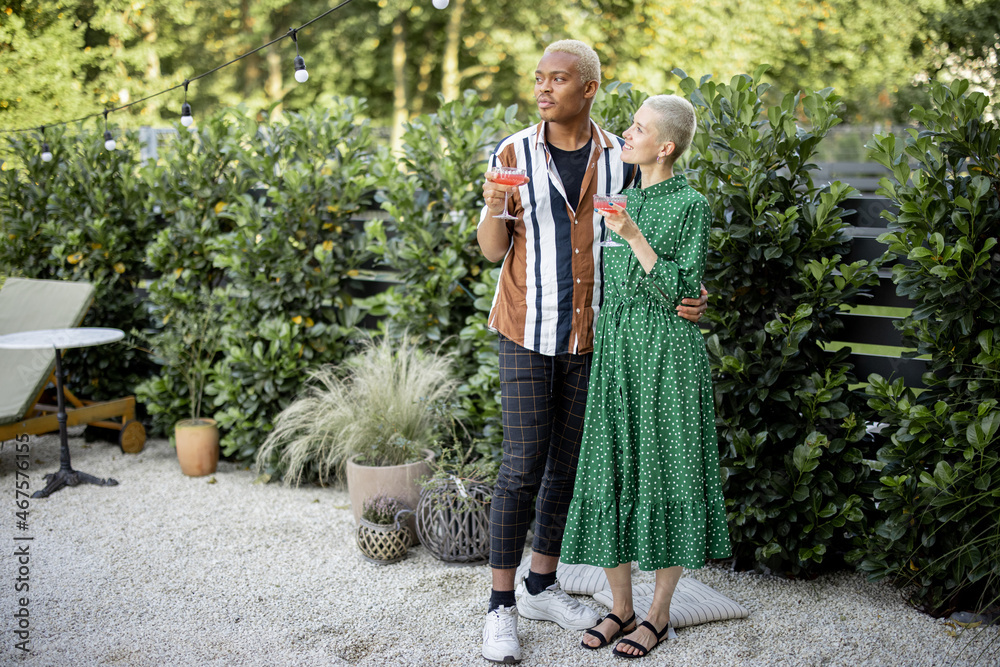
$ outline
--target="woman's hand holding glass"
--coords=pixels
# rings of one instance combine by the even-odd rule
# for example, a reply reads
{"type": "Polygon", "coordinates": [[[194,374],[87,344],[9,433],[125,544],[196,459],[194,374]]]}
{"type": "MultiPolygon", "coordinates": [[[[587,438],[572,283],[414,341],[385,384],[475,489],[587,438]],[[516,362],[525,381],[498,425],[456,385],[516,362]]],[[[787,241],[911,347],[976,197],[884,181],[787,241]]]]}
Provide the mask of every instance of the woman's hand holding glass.
{"type": "MultiPolygon", "coordinates": [[[[597,202],[599,195],[595,195],[595,208],[603,214],[606,228],[619,236],[629,243],[642,236],[640,229],[625,209],[624,201],[597,202]]],[[[600,245],[607,247],[621,246],[621,244],[611,240],[605,240],[600,245]]],[[[616,197],[613,195],[605,197],[616,197]]],[[[620,195],[623,200],[624,196],[620,195]]]]}

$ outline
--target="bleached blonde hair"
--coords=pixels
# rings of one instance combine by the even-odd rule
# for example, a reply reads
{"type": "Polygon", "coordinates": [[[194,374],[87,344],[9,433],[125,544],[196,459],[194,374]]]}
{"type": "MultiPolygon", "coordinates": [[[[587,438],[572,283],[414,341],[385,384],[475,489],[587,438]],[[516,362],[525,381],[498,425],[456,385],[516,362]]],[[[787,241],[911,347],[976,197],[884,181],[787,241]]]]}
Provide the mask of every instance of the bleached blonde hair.
{"type": "Polygon", "coordinates": [[[577,67],[584,84],[595,80],[600,86],[601,78],[601,65],[599,57],[592,47],[578,40],[565,39],[554,42],[546,48],[543,55],[555,52],[567,53],[579,57],[577,67]]]}
{"type": "Polygon", "coordinates": [[[648,98],[641,105],[649,108],[655,113],[654,127],[658,140],[662,142],[674,142],[676,149],[671,156],[676,161],[689,147],[696,131],[697,122],[694,108],[690,102],[684,98],[676,95],[656,95],[648,98]]]}

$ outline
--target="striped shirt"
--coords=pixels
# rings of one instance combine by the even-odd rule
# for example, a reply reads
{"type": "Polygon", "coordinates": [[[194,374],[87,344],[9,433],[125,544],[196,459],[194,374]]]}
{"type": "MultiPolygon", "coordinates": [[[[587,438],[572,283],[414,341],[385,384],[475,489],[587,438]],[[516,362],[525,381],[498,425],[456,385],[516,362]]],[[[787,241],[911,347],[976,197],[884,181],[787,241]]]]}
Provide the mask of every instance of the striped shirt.
{"type": "MultiPolygon", "coordinates": [[[[582,354],[593,351],[594,328],[602,302],[601,240],[605,233],[603,217],[594,215],[593,194],[619,194],[633,179],[636,168],[621,161],[623,139],[604,131],[591,121],[593,127],[591,157],[581,185],[579,202],[567,203],[563,185],[545,142],[545,121],[505,138],[497,147],[493,164],[523,167],[532,180],[509,195],[517,221],[508,221],[509,248],[504,258],[488,321],[489,327],[525,348],[549,356],[564,353],[582,354]]],[[[489,211],[484,206],[480,220],[481,225],[489,211]]]]}

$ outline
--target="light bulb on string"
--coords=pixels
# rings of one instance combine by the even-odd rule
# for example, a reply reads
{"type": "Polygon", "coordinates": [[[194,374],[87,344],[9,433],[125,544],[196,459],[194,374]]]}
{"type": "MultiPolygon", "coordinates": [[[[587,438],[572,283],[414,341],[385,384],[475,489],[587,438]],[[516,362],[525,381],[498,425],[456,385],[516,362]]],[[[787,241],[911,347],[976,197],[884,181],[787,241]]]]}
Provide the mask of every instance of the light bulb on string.
{"type": "Polygon", "coordinates": [[[191,106],[187,101],[187,93],[189,80],[185,80],[184,85],[184,89],[185,93],[181,111],[181,117],[180,121],[183,126],[189,127],[194,123],[191,106]]]}
{"type": "Polygon", "coordinates": [[[293,29],[288,29],[291,36],[296,47],[296,56],[293,62],[294,66],[294,78],[299,83],[305,83],[309,78],[309,74],[306,68],[303,58],[299,55],[297,39],[297,30],[293,29]]]}
{"type": "Polygon", "coordinates": [[[435,8],[439,10],[443,10],[447,8],[449,4],[449,0],[432,0],[432,4],[435,8]]]}
{"type": "Polygon", "coordinates": [[[107,128],[107,122],[108,110],[104,110],[104,114],[105,126],[104,137],[105,142],[104,145],[107,151],[114,151],[116,147],[116,143],[111,133],[107,128]]]}
{"type": "Polygon", "coordinates": [[[40,156],[41,160],[46,163],[51,161],[53,157],[48,143],[44,139],[45,127],[41,125],[40,130],[43,139],[42,146],[42,150],[40,156]]]}
{"type": "Polygon", "coordinates": [[[296,56],[294,63],[295,72],[294,77],[298,83],[305,83],[309,78],[309,74],[305,66],[303,58],[300,56],[296,56]]]}

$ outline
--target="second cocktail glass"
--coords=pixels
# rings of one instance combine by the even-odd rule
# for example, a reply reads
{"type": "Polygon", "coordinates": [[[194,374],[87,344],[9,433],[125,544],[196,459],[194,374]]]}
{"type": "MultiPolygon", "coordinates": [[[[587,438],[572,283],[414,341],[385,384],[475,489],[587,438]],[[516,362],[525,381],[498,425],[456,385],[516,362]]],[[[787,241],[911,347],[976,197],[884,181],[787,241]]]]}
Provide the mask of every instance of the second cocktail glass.
{"type": "MultiPolygon", "coordinates": [[[[602,213],[615,211],[615,205],[625,206],[627,202],[627,196],[624,194],[615,194],[605,195],[595,194],[593,198],[595,211],[598,211],[602,213]]],[[[624,245],[612,240],[602,240],[598,245],[602,247],[618,247],[624,245]]]]}

